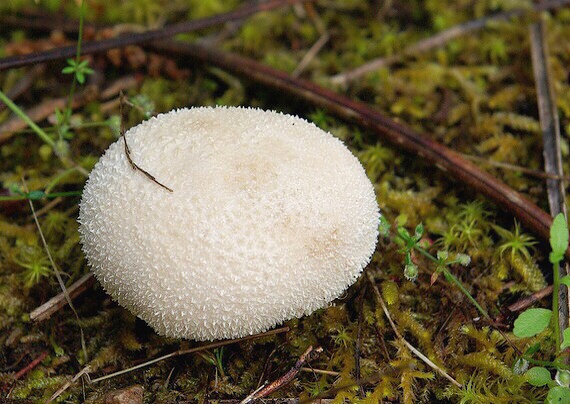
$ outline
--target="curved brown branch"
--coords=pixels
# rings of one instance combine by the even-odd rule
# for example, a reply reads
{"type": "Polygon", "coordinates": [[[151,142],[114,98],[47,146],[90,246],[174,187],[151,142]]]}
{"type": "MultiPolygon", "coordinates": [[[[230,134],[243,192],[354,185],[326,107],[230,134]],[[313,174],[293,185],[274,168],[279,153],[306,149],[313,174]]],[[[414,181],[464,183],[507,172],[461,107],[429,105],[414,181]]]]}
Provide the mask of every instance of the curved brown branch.
{"type": "MultiPolygon", "coordinates": [[[[458,153],[417,132],[406,125],[393,121],[371,107],[338,94],[306,80],[294,78],[285,73],[263,65],[251,59],[198,45],[171,41],[157,41],[149,45],[152,50],[187,59],[193,59],[215,65],[250,79],[300,98],[314,105],[325,108],[342,118],[355,121],[360,125],[368,128],[386,140],[414,154],[418,155],[430,163],[449,173],[450,177],[483,194],[496,203],[503,209],[511,213],[543,240],[549,240],[549,231],[552,221],[551,217],[534,203],[499,180],[464,158],[458,153]]],[[[565,254],[570,258],[570,247],[565,254]]]]}
{"type": "MultiPolygon", "coordinates": [[[[247,5],[230,12],[216,15],[211,17],[171,25],[161,29],[151,30],[142,33],[130,34],[108,39],[86,42],[82,46],[82,55],[100,52],[136,44],[140,44],[155,40],[168,38],[181,33],[185,33],[218,25],[234,20],[239,20],[260,12],[272,10],[287,5],[311,1],[313,0],[269,0],[264,2],[247,5]]],[[[72,45],[47,51],[9,57],[0,59],[0,71],[12,68],[19,67],[55,60],[75,57],[77,49],[76,45],[72,45]]]]}

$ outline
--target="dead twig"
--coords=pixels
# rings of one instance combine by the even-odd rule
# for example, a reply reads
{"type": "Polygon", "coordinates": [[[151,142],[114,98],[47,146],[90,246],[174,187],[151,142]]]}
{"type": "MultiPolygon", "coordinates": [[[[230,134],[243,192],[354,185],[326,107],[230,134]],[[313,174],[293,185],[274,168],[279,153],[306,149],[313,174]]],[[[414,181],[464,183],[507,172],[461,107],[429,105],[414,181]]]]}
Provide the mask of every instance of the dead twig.
{"type": "MultiPolygon", "coordinates": [[[[496,178],[464,158],[458,153],[402,124],[387,117],[366,104],[345,97],[306,80],[295,78],[283,72],[263,65],[251,59],[194,44],[190,44],[173,41],[159,41],[148,45],[152,50],[181,58],[185,61],[191,59],[215,65],[259,83],[271,87],[314,105],[326,109],[344,119],[355,121],[361,126],[369,129],[385,140],[410,152],[421,157],[425,161],[447,172],[450,178],[454,178],[467,188],[485,195],[514,216],[543,240],[548,240],[552,218],[531,201],[496,178]]],[[[570,247],[566,250],[566,255],[570,258],[570,247]]]]}
{"type": "Polygon", "coordinates": [[[570,176],[561,176],[554,174],[552,174],[542,171],[530,169],[525,167],[502,162],[490,160],[488,159],[476,156],[465,154],[462,153],[462,156],[469,160],[478,162],[482,163],[512,171],[519,172],[526,175],[538,178],[545,179],[553,179],[568,182],[570,182],[570,176]]]}
{"type": "Polygon", "coordinates": [[[124,96],[121,91],[120,96],[121,101],[120,104],[121,130],[121,134],[123,138],[124,148],[125,154],[129,163],[133,170],[138,171],[145,175],[150,180],[171,193],[175,192],[172,189],[158,181],[154,176],[147,171],[143,169],[137,164],[133,160],[131,155],[131,151],[128,145],[127,141],[126,132],[124,126],[124,117],[123,104],[124,96]]]}
{"type": "MultiPolygon", "coordinates": [[[[543,152],[545,169],[546,173],[563,177],[562,157],[560,145],[560,128],[555,95],[548,63],[549,54],[545,36],[545,29],[542,19],[530,26],[531,55],[537,94],[540,122],[543,139],[543,152]]],[[[567,217],[567,213],[565,201],[565,190],[563,182],[559,179],[546,179],[547,191],[551,216],[554,217],[561,212],[567,217]]],[[[570,307],[570,297],[568,287],[561,285],[558,295],[559,328],[561,333],[568,326],[570,307]]],[[[560,267],[559,276],[562,277],[568,274],[568,263],[563,263],[560,267]]]]}
{"type": "Polygon", "coordinates": [[[24,376],[27,373],[33,369],[39,364],[47,357],[48,353],[47,351],[43,351],[43,352],[27,365],[16,373],[14,376],[14,380],[17,380],[24,376]]]}
{"type": "Polygon", "coordinates": [[[299,371],[310,373],[321,374],[323,375],[336,377],[340,376],[340,372],[318,369],[307,367],[302,367],[299,371]]]}
{"type": "Polygon", "coordinates": [[[361,398],[365,398],[365,393],[362,384],[360,384],[361,378],[361,364],[360,360],[361,356],[362,336],[363,311],[364,297],[367,290],[366,284],[365,284],[358,298],[358,308],[357,331],[357,338],[356,338],[354,354],[355,358],[355,380],[359,387],[359,394],[361,398]]]}
{"type": "Polygon", "coordinates": [[[546,173],[559,178],[546,179],[551,216],[555,216],[561,212],[566,213],[564,185],[560,179],[564,177],[563,173],[560,143],[560,128],[553,86],[551,82],[548,63],[548,51],[545,38],[544,27],[541,21],[530,26],[531,45],[533,68],[536,85],[541,130],[543,137],[543,153],[546,173]]]}
{"type": "MultiPolygon", "coordinates": [[[[73,304],[58,267],[55,263],[46,240],[37,216],[32,200],[30,198],[28,201],[34,220],[36,226],[40,236],[41,241],[58,282],[66,300],[78,322],[80,333],[80,340],[85,362],[88,362],[88,357],[83,328],[79,322],[79,316],[73,304]]],[[[22,177],[23,187],[22,187],[25,192],[29,192],[25,181],[22,177]]]]}
{"type": "Polygon", "coordinates": [[[319,39],[315,42],[303,57],[293,72],[291,73],[293,77],[298,77],[306,68],[330,39],[330,35],[326,29],[323,22],[312,3],[305,3],[303,9],[312,21],[317,31],[320,35],[319,39]]]}
{"type": "Polygon", "coordinates": [[[529,296],[525,297],[522,299],[508,306],[507,309],[509,312],[514,313],[522,311],[528,308],[538,301],[548,296],[552,293],[553,287],[554,286],[550,285],[545,288],[538,291],[529,296]]]}
{"type": "Polygon", "coordinates": [[[89,373],[90,367],[86,366],[79,372],[70,380],[67,382],[50,397],[51,398],[46,401],[46,403],[50,403],[52,402],[58,397],[68,388],[80,378],[85,375],[89,381],[89,376],[88,371],[89,373]]]}
{"type": "Polygon", "coordinates": [[[307,52],[292,73],[292,77],[297,77],[301,75],[301,74],[329,40],[331,36],[325,31],[307,52]]]}
{"type": "Polygon", "coordinates": [[[366,274],[373,288],[376,298],[380,304],[397,338],[401,340],[408,349],[430,367],[447,379],[458,388],[462,388],[462,385],[459,383],[446,372],[441,368],[434,363],[406,340],[404,338],[397,329],[396,325],[392,319],[390,314],[379,290],[374,279],[369,271],[367,271],[366,274]]]}
{"type": "MultiPolygon", "coordinates": [[[[66,297],[63,291],[40,306],[33,310],[30,314],[30,320],[37,322],[41,322],[51,317],[56,312],[68,304],[66,297]]],[[[95,283],[95,279],[92,273],[88,273],[67,288],[67,293],[70,299],[72,300],[90,288],[95,283]]]]}
{"type": "Polygon", "coordinates": [[[484,28],[493,22],[502,21],[521,16],[532,11],[536,12],[545,11],[562,7],[570,4],[570,0],[550,0],[536,3],[531,9],[516,9],[481,18],[457,25],[441,32],[431,37],[421,40],[416,43],[405,48],[398,54],[388,57],[378,58],[364,64],[352,70],[331,77],[331,82],[338,85],[344,85],[364,75],[395,63],[407,56],[427,51],[443,45],[451,40],[484,28]]]}
{"type": "Polygon", "coordinates": [[[171,193],[174,193],[173,189],[172,189],[160,182],[151,174],[147,171],[143,169],[137,164],[133,161],[130,149],[128,145],[127,140],[124,132],[123,135],[123,139],[125,152],[127,159],[133,170],[141,172],[144,175],[150,180],[166,190],[171,193]]]}
{"type": "Polygon", "coordinates": [[[310,345],[306,351],[302,354],[293,367],[286,373],[278,379],[256,391],[242,401],[241,404],[245,404],[250,403],[265,397],[280,389],[290,383],[298,374],[305,363],[309,362],[318,356],[324,350],[320,347],[314,348],[310,345]]]}
{"type": "Polygon", "coordinates": [[[200,352],[206,350],[212,349],[231,344],[262,338],[268,336],[284,333],[289,331],[289,327],[284,327],[254,335],[252,335],[236,339],[215,342],[192,348],[183,350],[179,350],[129,368],[91,380],[92,384],[111,378],[142,368],[167,359],[175,357],[200,352]]]}
{"type": "MultiPolygon", "coordinates": [[[[218,25],[235,20],[239,20],[263,11],[269,11],[284,6],[314,0],[271,0],[263,2],[254,2],[230,12],[216,15],[211,17],[175,24],[159,29],[138,33],[130,34],[108,39],[85,42],[82,46],[81,54],[84,55],[106,51],[110,49],[125,47],[131,45],[140,44],[159,39],[171,37],[178,34],[190,32],[218,25]]],[[[49,61],[76,57],[77,45],[72,45],[21,56],[13,56],[0,59],[0,71],[12,68],[41,63],[49,61]]]]}

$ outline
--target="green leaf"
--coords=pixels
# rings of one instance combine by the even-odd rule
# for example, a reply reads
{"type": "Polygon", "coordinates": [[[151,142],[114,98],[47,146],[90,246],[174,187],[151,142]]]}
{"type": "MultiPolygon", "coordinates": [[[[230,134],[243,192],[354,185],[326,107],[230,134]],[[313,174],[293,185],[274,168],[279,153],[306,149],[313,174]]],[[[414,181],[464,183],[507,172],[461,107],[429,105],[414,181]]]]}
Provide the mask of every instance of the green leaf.
{"type": "Polygon", "coordinates": [[[67,74],[69,74],[74,73],[75,69],[75,67],[69,66],[66,67],[62,69],[62,73],[67,74]]]}
{"type": "Polygon", "coordinates": [[[554,219],[553,223],[550,230],[550,242],[552,250],[549,258],[551,263],[557,263],[561,261],[568,246],[569,239],[568,226],[565,218],[563,213],[559,213],[554,219]]]}
{"type": "Polygon", "coordinates": [[[563,350],[569,347],[570,347],[570,326],[563,331],[563,341],[560,346],[561,350],[563,350]]]}
{"type": "Polygon", "coordinates": [[[423,235],[424,233],[424,227],[422,223],[420,223],[416,226],[415,230],[414,239],[417,241],[419,241],[423,235]]]}
{"type": "Polygon", "coordinates": [[[547,309],[537,308],[532,308],[521,313],[514,323],[514,327],[513,331],[514,335],[520,338],[524,338],[531,337],[540,333],[548,327],[552,316],[552,311],[547,309]]]}
{"type": "Polygon", "coordinates": [[[568,287],[570,287],[570,275],[566,275],[560,279],[560,283],[566,285],[568,287]]]}
{"type": "Polygon", "coordinates": [[[398,233],[403,240],[408,241],[411,239],[409,232],[403,227],[398,227],[397,229],[398,233]]]}
{"type": "Polygon", "coordinates": [[[546,368],[542,367],[532,367],[525,373],[525,377],[528,383],[534,386],[540,387],[546,385],[552,381],[550,373],[546,368]]]}
{"type": "Polygon", "coordinates": [[[544,403],[552,404],[557,403],[566,403],[570,402],[570,388],[559,386],[551,388],[544,403]]]}

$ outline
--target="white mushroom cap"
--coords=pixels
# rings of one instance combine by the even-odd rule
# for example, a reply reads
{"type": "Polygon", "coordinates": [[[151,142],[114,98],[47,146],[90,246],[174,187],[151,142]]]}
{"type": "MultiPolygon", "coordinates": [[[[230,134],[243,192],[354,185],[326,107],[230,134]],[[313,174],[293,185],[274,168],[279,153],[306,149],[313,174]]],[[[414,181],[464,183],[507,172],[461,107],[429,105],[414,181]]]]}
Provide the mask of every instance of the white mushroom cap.
{"type": "Polygon", "coordinates": [[[129,165],[122,138],[110,146],[91,173],[84,190],[79,212],[80,232],[84,252],[92,270],[107,292],[122,305],[147,322],[161,335],[201,340],[236,338],[264,331],[288,319],[310,313],[327,305],[353,283],[370,260],[376,246],[379,212],[373,188],[359,162],[339,140],[303,119],[275,112],[248,108],[205,108],[179,109],[155,117],[129,130],[126,135],[133,161],[163,184],[173,189],[172,194],[129,165]]]}

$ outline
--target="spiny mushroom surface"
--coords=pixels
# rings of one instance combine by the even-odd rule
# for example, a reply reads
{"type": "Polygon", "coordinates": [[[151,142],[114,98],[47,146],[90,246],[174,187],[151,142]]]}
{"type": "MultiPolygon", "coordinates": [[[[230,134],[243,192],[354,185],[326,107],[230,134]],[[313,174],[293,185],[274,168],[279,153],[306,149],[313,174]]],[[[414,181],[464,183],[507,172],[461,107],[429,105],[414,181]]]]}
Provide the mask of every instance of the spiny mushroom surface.
{"type": "Polygon", "coordinates": [[[288,319],[308,314],[327,305],[355,281],[373,254],[377,240],[379,212],[373,188],[359,162],[339,140],[303,119],[275,112],[249,108],[224,107],[212,108],[179,109],[157,116],[129,130],[125,135],[134,163],[174,191],[169,193],[129,164],[123,137],[109,147],[91,173],[84,190],[79,212],[80,232],[84,252],[92,270],[107,292],[122,305],[147,322],[161,335],[201,340],[236,338],[264,331],[288,319]]]}

